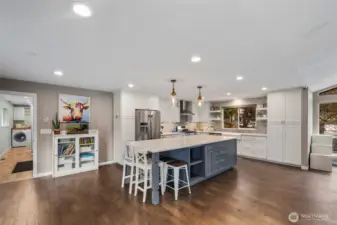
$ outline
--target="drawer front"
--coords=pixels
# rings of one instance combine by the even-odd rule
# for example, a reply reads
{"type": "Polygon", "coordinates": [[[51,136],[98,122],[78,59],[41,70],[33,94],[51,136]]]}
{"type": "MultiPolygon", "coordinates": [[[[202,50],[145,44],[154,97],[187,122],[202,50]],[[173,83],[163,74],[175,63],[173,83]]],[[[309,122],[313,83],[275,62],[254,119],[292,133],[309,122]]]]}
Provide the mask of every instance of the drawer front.
{"type": "Polygon", "coordinates": [[[246,156],[261,158],[266,158],[267,146],[265,142],[241,142],[241,146],[240,151],[241,155],[246,156]]]}
{"type": "Polygon", "coordinates": [[[244,136],[243,134],[242,139],[242,141],[255,142],[266,142],[267,138],[266,137],[254,136],[244,136]]]}
{"type": "Polygon", "coordinates": [[[260,141],[256,142],[241,142],[242,147],[246,148],[261,149],[266,149],[267,147],[267,142],[265,141],[262,142],[260,141]]]}
{"type": "Polygon", "coordinates": [[[229,141],[216,143],[209,145],[206,146],[206,150],[208,151],[213,150],[211,151],[216,150],[221,150],[232,149],[233,144],[235,144],[232,142],[238,142],[235,140],[231,140],[229,141]]]}
{"type": "Polygon", "coordinates": [[[236,157],[231,156],[228,154],[227,154],[222,157],[218,157],[214,160],[213,161],[211,167],[211,173],[214,174],[232,167],[232,166],[236,164],[236,157]]]}

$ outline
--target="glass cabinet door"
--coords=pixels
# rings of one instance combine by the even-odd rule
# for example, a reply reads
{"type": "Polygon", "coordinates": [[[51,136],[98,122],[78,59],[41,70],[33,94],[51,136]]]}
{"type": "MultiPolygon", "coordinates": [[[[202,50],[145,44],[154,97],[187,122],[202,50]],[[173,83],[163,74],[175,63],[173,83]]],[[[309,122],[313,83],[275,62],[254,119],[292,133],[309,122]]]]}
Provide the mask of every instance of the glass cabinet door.
{"type": "Polygon", "coordinates": [[[79,166],[80,168],[93,167],[95,166],[95,158],[97,157],[96,155],[97,153],[95,144],[96,142],[95,137],[82,137],[84,138],[79,138],[79,166]]]}
{"type": "Polygon", "coordinates": [[[57,147],[56,164],[56,170],[59,171],[67,171],[72,170],[76,168],[76,143],[75,138],[70,138],[66,139],[58,139],[57,142],[57,147]]]}

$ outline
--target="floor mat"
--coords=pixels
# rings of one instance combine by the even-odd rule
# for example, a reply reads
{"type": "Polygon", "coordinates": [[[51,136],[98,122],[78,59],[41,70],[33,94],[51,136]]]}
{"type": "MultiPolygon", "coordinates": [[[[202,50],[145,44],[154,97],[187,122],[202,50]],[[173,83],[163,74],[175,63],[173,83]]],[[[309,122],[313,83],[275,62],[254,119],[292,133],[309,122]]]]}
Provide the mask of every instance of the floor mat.
{"type": "Polygon", "coordinates": [[[32,161],[28,161],[18,162],[12,172],[12,173],[16,173],[28,171],[32,171],[33,169],[33,161],[31,160],[32,161]]]}

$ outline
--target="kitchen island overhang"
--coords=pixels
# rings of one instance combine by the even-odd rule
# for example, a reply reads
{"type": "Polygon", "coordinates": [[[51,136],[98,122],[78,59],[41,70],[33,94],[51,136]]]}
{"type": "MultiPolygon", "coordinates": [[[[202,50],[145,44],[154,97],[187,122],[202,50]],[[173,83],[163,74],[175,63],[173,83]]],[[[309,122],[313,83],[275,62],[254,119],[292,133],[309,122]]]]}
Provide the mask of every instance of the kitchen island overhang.
{"type": "Polygon", "coordinates": [[[201,135],[195,135],[193,136],[182,136],[170,138],[138,141],[134,141],[130,143],[135,150],[147,152],[152,154],[152,203],[155,204],[160,204],[159,191],[159,169],[158,164],[160,156],[166,156],[186,162],[188,166],[190,178],[190,184],[193,185],[233,168],[237,163],[237,141],[234,137],[201,135]]]}

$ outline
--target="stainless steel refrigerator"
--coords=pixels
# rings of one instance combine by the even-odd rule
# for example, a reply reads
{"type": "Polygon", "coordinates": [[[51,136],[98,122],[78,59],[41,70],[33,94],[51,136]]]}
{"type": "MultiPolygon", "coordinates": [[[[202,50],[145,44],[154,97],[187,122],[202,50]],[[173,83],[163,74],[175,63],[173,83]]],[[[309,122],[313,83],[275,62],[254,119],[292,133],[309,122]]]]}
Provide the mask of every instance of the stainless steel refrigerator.
{"type": "Polygon", "coordinates": [[[144,109],[136,109],[135,112],[135,140],[137,141],[141,140],[160,139],[161,137],[161,131],[160,133],[161,128],[160,111],[156,110],[144,109]]]}

